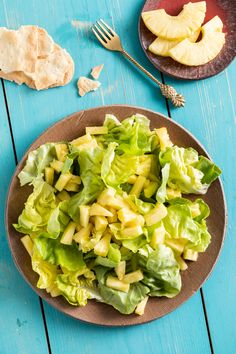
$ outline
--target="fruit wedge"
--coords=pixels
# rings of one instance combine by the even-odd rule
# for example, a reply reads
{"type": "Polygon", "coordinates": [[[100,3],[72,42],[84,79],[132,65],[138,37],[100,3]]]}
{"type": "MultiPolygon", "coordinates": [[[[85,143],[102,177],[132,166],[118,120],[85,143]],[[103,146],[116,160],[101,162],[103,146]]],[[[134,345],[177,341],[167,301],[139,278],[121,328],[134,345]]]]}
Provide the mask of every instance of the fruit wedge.
{"type": "MultiPolygon", "coordinates": [[[[158,37],[152,42],[148,48],[150,52],[151,51],[154,54],[162,56],[169,56],[169,50],[174,47],[184,39],[174,40],[168,40],[164,38],[158,37]]],[[[200,33],[200,29],[199,29],[193,33],[189,38],[188,36],[189,41],[194,42],[198,39],[200,33]]]]}
{"type": "Polygon", "coordinates": [[[206,1],[202,1],[194,3],[189,2],[188,4],[184,5],[183,10],[176,16],[172,16],[168,15],[164,9],[155,10],[142,13],[142,18],[147,28],[154,34],[161,37],[168,39],[175,39],[186,38],[190,36],[201,27],[202,22],[203,23],[206,11],[206,1]]]}
{"type": "Polygon", "coordinates": [[[185,65],[192,66],[196,66],[203,65],[207,63],[216,57],[220,52],[225,42],[225,34],[220,31],[223,26],[222,22],[219,17],[211,20],[202,27],[202,38],[199,42],[195,43],[190,42],[189,39],[185,39],[174,47],[169,51],[171,57],[175,60],[185,65]]]}

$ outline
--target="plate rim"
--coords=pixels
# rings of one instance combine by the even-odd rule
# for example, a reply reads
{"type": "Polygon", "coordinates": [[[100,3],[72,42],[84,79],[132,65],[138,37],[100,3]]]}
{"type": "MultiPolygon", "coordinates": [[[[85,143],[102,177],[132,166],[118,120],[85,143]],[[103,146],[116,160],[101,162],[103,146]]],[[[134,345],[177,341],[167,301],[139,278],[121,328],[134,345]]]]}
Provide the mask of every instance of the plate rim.
{"type": "MultiPolygon", "coordinates": [[[[11,256],[18,271],[23,278],[30,287],[40,298],[44,300],[55,309],[67,316],[87,324],[105,327],[124,327],[141,325],[147,323],[148,323],[163,317],[174,311],[181,306],[193,296],[200,289],[207,280],[215,267],[223,248],[226,236],[228,221],[228,213],[226,199],[222,181],[220,177],[218,177],[219,185],[223,200],[224,222],[224,226],[220,246],[211,268],[207,275],[198,287],[190,295],[174,308],[166,311],[164,315],[137,323],[113,324],[102,324],[79,318],[70,313],[66,312],[54,303],[54,298],[52,297],[48,298],[45,289],[40,289],[33,285],[23,272],[19,265],[11,246],[10,237],[11,239],[8,220],[9,208],[9,202],[10,194],[13,182],[17,177],[19,168],[27,157],[30,151],[40,146],[36,143],[37,147],[34,147],[35,143],[47,132],[51,129],[59,125],[64,121],[71,119],[76,115],[78,120],[82,119],[85,113],[91,111],[99,109],[110,109],[114,107],[120,108],[124,107],[137,110],[145,111],[161,117],[170,121],[190,136],[199,146],[207,157],[212,161],[211,157],[206,150],[202,143],[187,129],[177,122],[164,114],[158,112],[144,107],[126,104],[112,104],[110,105],[94,107],[77,111],[51,124],[37,136],[29,146],[16,166],[9,183],[5,203],[5,211],[4,216],[6,233],[8,246],[10,250],[11,256]]],[[[127,317],[130,315],[122,315],[127,317]]]]}

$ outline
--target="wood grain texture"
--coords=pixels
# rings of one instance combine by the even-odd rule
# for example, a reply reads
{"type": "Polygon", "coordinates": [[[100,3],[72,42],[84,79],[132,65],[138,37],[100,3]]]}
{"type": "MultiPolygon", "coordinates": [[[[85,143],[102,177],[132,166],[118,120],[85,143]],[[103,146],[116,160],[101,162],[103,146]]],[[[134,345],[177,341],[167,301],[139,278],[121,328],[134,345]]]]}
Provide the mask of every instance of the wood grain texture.
{"type": "Polygon", "coordinates": [[[1,136],[0,151],[0,169],[1,173],[0,194],[0,353],[3,354],[13,353],[32,354],[31,348],[34,347],[34,353],[43,354],[48,352],[43,322],[40,309],[39,300],[26,283],[22,282],[22,278],[14,266],[10,253],[5,233],[4,216],[4,211],[5,199],[10,179],[15,167],[15,163],[10,134],[2,87],[2,83],[0,81],[0,132],[1,136]],[[31,346],[27,345],[31,342],[31,346]]]}
{"type": "MultiPolygon", "coordinates": [[[[25,87],[19,87],[10,83],[6,83],[7,95],[18,159],[22,156],[29,144],[47,127],[59,119],[75,111],[104,104],[121,103],[133,104],[149,108],[167,114],[165,104],[157,88],[115,53],[108,52],[95,42],[89,33],[89,25],[101,16],[107,23],[113,24],[121,36],[127,50],[149,70],[154,74],[158,76],[157,72],[144,56],[138,41],[137,27],[139,14],[144,2],[140,0],[79,0],[26,1],[4,0],[0,4],[0,25],[6,25],[12,28],[16,28],[22,24],[29,24],[33,23],[45,27],[58,43],[67,48],[74,58],[76,66],[76,71],[73,83],[63,88],[59,88],[37,93],[25,87]],[[75,85],[78,75],[87,75],[92,67],[101,63],[106,64],[100,78],[102,85],[101,89],[80,99],[77,94],[75,85]],[[81,21],[77,29],[71,26],[71,21],[76,19],[81,21]]],[[[173,313],[159,320],[146,325],[131,328],[109,329],[83,324],[64,316],[49,306],[45,306],[52,353],[110,353],[142,353],[146,352],[156,354],[195,354],[210,353],[210,349],[200,295],[198,292],[193,298],[173,313]]],[[[188,128],[196,133],[197,137],[201,138],[198,130],[201,126],[198,117],[204,115],[204,107],[199,111],[199,106],[194,107],[195,97],[198,93],[197,85],[193,83],[192,95],[188,95],[188,87],[183,83],[178,83],[178,89],[184,92],[188,99],[187,103],[188,111],[179,110],[177,118],[183,124],[190,122],[188,128]]],[[[217,109],[225,103],[222,97],[221,102],[208,103],[209,111],[217,109]]],[[[32,325],[36,326],[40,316],[36,312],[32,316],[32,325]]],[[[217,335],[220,336],[220,322],[215,337],[214,344],[217,344],[217,335]]],[[[219,322],[220,317],[212,317],[212,327],[216,318],[219,322]]],[[[212,145],[209,141],[208,149],[212,154],[212,145]]],[[[8,343],[11,339],[5,335],[4,340],[8,343]]],[[[209,86],[209,92],[216,88],[209,86]]],[[[230,292],[227,301],[231,302],[230,292]]],[[[200,101],[206,104],[202,96],[200,101]]],[[[223,130],[223,125],[218,128],[223,130]]],[[[220,85],[220,75],[218,83],[220,85]]]]}
{"type": "Polygon", "coordinates": [[[201,82],[187,83],[177,83],[169,79],[165,80],[169,83],[175,83],[176,89],[182,89],[187,101],[186,107],[181,111],[175,110],[171,111],[172,117],[192,132],[195,136],[201,140],[214,160],[222,169],[222,179],[226,196],[228,211],[228,229],[221,257],[212,275],[208,281],[203,287],[203,290],[212,340],[215,353],[235,353],[236,349],[236,312],[235,301],[236,285],[235,281],[236,275],[235,265],[236,253],[236,241],[235,236],[236,232],[235,219],[236,196],[235,181],[235,162],[236,140],[236,84],[234,79],[236,72],[236,63],[235,60],[226,71],[215,77],[201,82]]]}

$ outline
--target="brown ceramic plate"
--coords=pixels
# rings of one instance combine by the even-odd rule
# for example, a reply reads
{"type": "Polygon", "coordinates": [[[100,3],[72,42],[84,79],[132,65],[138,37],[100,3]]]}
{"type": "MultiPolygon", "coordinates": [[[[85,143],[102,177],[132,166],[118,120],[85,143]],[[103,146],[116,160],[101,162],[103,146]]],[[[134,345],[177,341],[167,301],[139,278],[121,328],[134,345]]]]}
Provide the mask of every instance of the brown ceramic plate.
{"type": "Polygon", "coordinates": [[[20,187],[17,176],[25,164],[29,151],[35,149],[46,142],[69,141],[85,133],[85,126],[102,125],[106,113],[112,113],[121,120],[138,112],[145,115],[151,120],[151,128],[166,126],[169,132],[171,139],[175,144],[186,147],[190,146],[194,148],[201,154],[208,156],[204,149],[200,144],[190,133],[170,119],[158,113],[137,107],[118,105],[95,108],[78,112],[60,121],[47,129],[44,133],[40,135],[30,147],[17,167],[11,182],[7,201],[6,216],[7,231],[10,248],[15,262],[21,274],[37,294],[57,309],[68,315],[83,321],[101,325],[112,326],[124,326],[144,323],[155,319],[161,317],[174,310],[191,296],[198,290],[209,275],[219,255],[220,250],[222,246],[224,237],[226,220],[226,209],[223,190],[219,179],[213,183],[208,192],[203,198],[208,204],[211,210],[211,214],[208,220],[208,224],[209,230],[212,236],[212,241],[209,247],[205,253],[200,255],[197,262],[190,262],[188,270],[182,273],[182,278],[183,284],[182,289],[179,295],[172,299],[164,298],[154,298],[150,299],[143,316],[131,315],[122,315],[110,306],[93,301],[89,301],[87,306],[79,308],[70,305],[61,297],[53,298],[44,291],[37,288],[36,285],[38,276],[32,270],[29,256],[20,241],[21,235],[12,227],[12,223],[16,222],[24,206],[24,203],[32,190],[30,186],[20,187]]]}
{"type": "MultiPolygon", "coordinates": [[[[208,21],[212,18],[217,15],[220,17],[224,24],[223,32],[226,32],[226,42],[223,48],[217,57],[208,63],[204,65],[193,67],[183,65],[173,60],[172,58],[155,55],[148,51],[148,47],[156,37],[145,26],[140,16],[139,25],[139,36],[141,44],[148,58],[156,68],[165,74],[180,79],[193,80],[202,79],[216,75],[227,67],[235,57],[236,53],[236,0],[206,0],[207,7],[207,11],[204,23],[208,21]]],[[[169,15],[177,15],[181,10],[184,4],[188,3],[190,0],[178,0],[173,1],[165,0],[147,0],[141,12],[155,10],[163,7],[169,15]]],[[[191,0],[192,2],[196,2],[201,0],[191,0]]]]}

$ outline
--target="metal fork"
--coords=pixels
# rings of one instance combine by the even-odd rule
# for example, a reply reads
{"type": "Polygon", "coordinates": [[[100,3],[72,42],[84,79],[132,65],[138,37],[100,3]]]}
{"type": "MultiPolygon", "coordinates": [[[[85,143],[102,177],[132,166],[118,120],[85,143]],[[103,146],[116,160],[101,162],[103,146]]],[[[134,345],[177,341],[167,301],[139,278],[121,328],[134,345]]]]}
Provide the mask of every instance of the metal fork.
{"type": "Polygon", "coordinates": [[[164,84],[158,80],[149,72],[125,51],[122,45],[119,37],[110,26],[105,23],[101,18],[92,28],[93,33],[99,41],[106,49],[120,52],[143,72],[158,85],[161,91],[162,95],[168,99],[170,99],[174,106],[179,107],[184,106],[185,102],[184,96],[178,93],[172,86],[164,84]]]}

